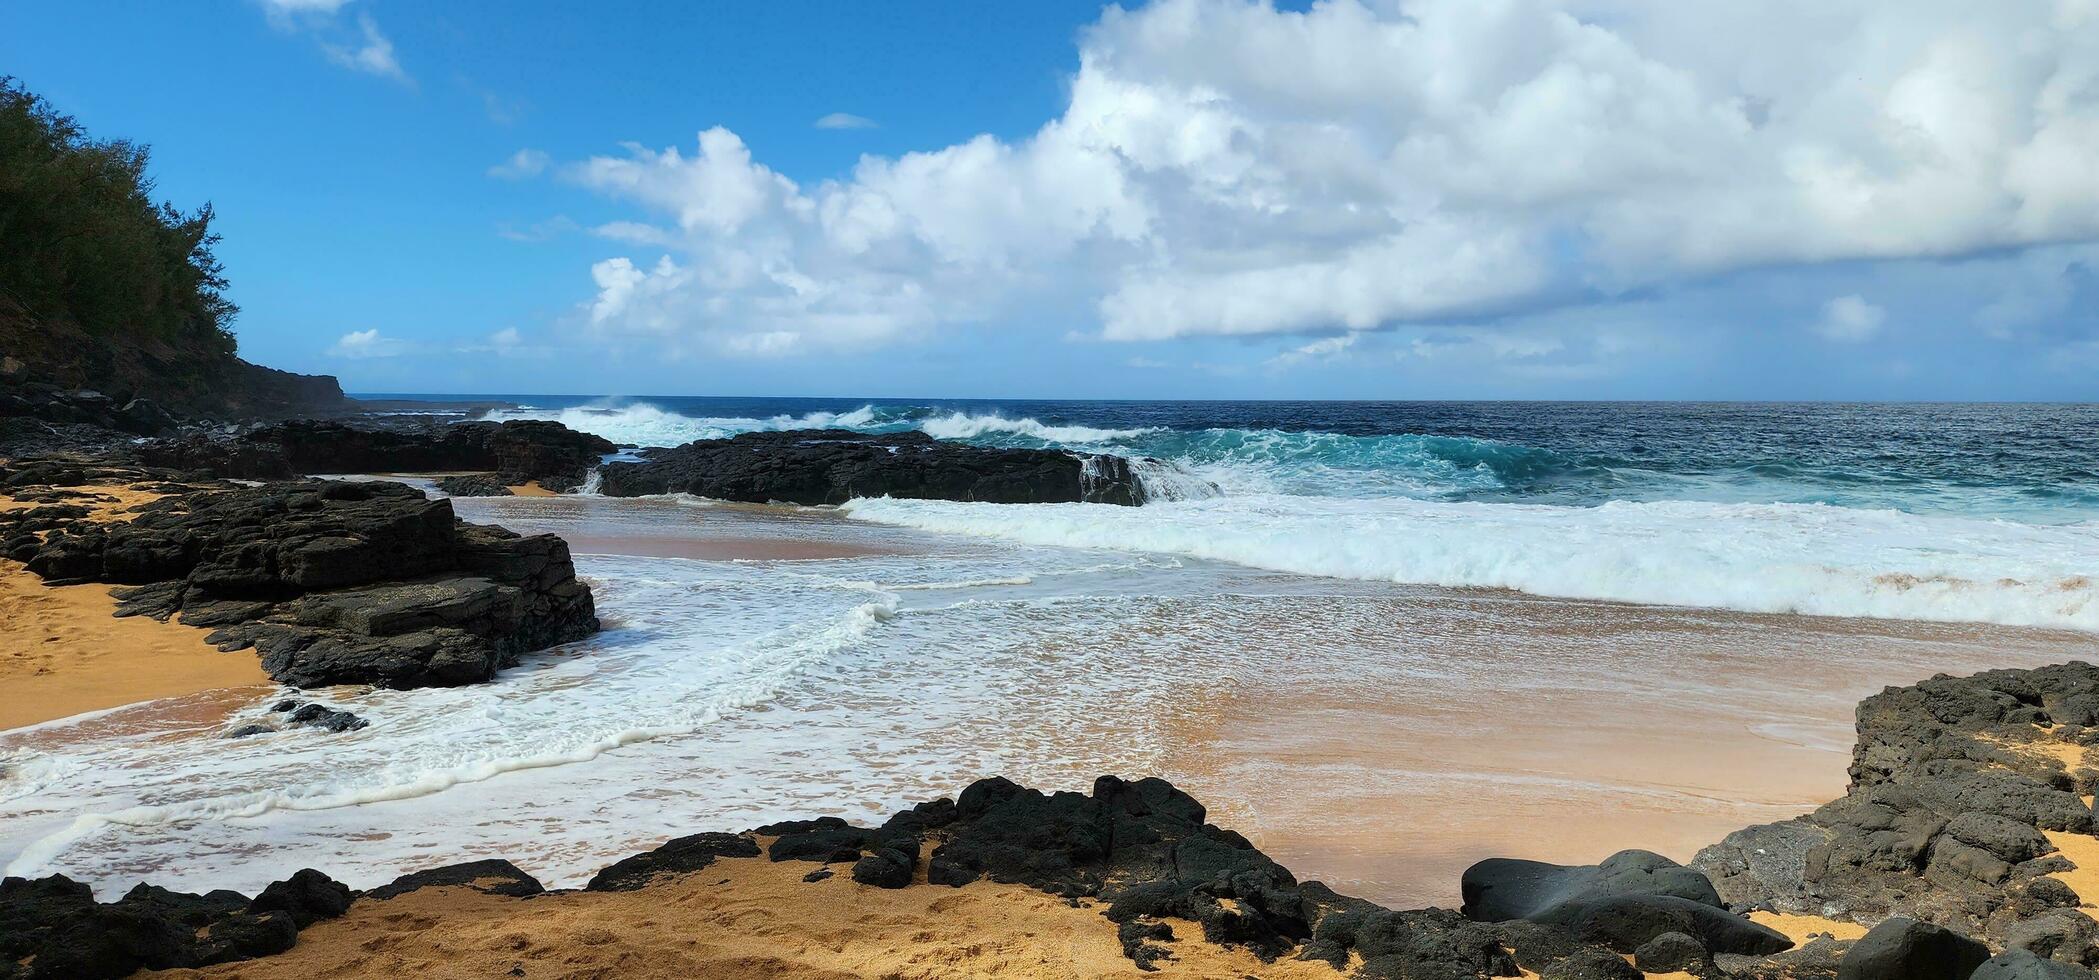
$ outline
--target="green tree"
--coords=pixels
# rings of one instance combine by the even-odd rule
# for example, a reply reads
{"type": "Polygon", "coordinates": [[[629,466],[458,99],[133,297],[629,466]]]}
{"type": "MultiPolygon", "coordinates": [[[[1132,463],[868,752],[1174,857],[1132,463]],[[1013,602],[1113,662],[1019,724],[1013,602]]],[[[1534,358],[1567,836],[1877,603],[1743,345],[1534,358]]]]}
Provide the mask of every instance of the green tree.
{"type": "Polygon", "coordinates": [[[147,148],[124,140],[99,141],[10,77],[0,77],[0,291],[31,315],[43,318],[66,317],[93,333],[106,336],[148,334],[227,355],[236,349],[230,325],[238,309],[222,295],[228,283],[212,249],[220,238],[209,229],[214,213],[209,203],[191,213],[153,200],[147,148]]]}

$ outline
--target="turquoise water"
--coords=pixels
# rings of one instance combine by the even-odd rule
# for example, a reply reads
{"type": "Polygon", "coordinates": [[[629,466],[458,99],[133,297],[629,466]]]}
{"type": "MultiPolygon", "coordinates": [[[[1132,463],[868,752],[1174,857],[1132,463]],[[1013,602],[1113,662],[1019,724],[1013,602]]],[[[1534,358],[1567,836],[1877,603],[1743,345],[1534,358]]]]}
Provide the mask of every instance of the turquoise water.
{"type": "Polygon", "coordinates": [[[977,401],[873,399],[644,398],[512,395],[485,396],[529,405],[516,416],[551,417],[628,444],[669,445],[756,429],[835,426],[866,431],[925,430],[937,436],[988,445],[1066,448],[1160,458],[1231,493],[1584,505],[1616,501],[1684,500],[1737,503],[1806,503],[1999,517],[2027,522],[2064,523],[2099,517],[2099,406],[2019,404],[1811,404],[977,401]]]}

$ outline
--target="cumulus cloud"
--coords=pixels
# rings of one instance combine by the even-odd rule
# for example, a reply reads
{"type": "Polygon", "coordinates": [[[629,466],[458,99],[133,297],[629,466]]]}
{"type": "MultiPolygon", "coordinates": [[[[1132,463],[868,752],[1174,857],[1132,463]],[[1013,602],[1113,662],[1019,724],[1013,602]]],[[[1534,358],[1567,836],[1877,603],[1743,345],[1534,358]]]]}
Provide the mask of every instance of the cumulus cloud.
{"type": "Polygon", "coordinates": [[[409,352],[413,347],[405,340],[383,336],[377,328],[345,333],[327,352],[332,356],[351,359],[362,359],[395,357],[409,352]]]}
{"type": "Polygon", "coordinates": [[[1869,340],[1880,332],[1886,318],[1886,310],[1855,294],[1833,298],[1824,304],[1816,329],[1826,339],[1839,342],[1854,343],[1869,340]]]}
{"type": "Polygon", "coordinates": [[[524,148],[517,151],[503,162],[491,167],[486,171],[489,176],[504,179],[522,179],[536,176],[544,172],[552,161],[545,151],[529,148],[524,148]]]}
{"type": "Polygon", "coordinates": [[[638,147],[568,167],[569,176],[642,212],[597,230],[659,253],[598,263],[589,319],[599,331],[684,337],[740,353],[862,345],[944,324],[1011,318],[1040,296],[1082,297],[1105,339],[1151,340],[1198,335],[1319,334],[1548,309],[1695,277],[1778,264],[1941,257],[2099,239],[2099,53],[2099,8],[2084,0],[1988,5],[1932,0],[1905,5],[1790,1],[1690,4],[1597,0],[1419,0],[1404,6],[1333,0],[1299,13],[1237,0],[1166,0],[1132,11],[1111,7],[1083,35],[1065,109],[1023,140],[976,139],[897,157],[864,156],[849,174],[806,186],[769,169],[733,131],[706,129],[692,151],[638,147]]]}
{"type": "Polygon", "coordinates": [[[865,117],[843,112],[834,112],[819,118],[813,124],[815,128],[836,130],[845,129],[868,129],[877,128],[877,123],[873,120],[865,117]]]}

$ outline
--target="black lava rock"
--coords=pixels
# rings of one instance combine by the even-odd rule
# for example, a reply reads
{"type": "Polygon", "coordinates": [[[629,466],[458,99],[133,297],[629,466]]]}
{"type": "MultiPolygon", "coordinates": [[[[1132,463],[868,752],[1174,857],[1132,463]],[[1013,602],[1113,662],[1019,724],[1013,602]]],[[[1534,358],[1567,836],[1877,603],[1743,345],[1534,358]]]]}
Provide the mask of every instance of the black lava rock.
{"type": "Polygon", "coordinates": [[[1470,866],[1460,879],[1464,914],[1473,920],[1493,922],[1536,918],[1569,901],[1590,901],[1619,896],[1671,896],[1719,908],[1724,907],[1707,876],[1652,852],[1627,849],[1593,866],[1563,866],[1528,860],[1487,859],[1470,866]]]}
{"type": "Polygon", "coordinates": [[[488,894],[521,898],[540,894],[546,891],[538,880],[506,860],[490,859],[447,866],[404,875],[385,885],[367,892],[364,897],[377,900],[389,899],[425,888],[442,887],[465,887],[488,894]]]}
{"type": "Polygon", "coordinates": [[[2075,904],[2074,893],[2048,876],[2063,860],[2043,832],[2091,833],[2093,811],[2079,798],[2099,787],[2099,771],[2061,762],[2059,748],[2085,745],[2099,716],[2099,666],[2073,662],[2030,670],[1998,670],[1963,678],[1940,676],[1908,687],[1892,687],[1862,702],[1847,795],[1802,818],[1747,828],[1700,852],[1691,864],[1707,873],[1729,908],[1830,915],[1870,924],[1895,916],[1934,922],[2007,946],[2033,922],[2075,904]]]}
{"type": "Polygon", "coordinates": [[[347,910],[355,894],[346,886],[313,869],[302,869],[287,879],[270,884],[249,903],[247,911],[259,913],[281,911],[288,915],[301,929],[315,922],[340,916],[347,910]]]}
{"type": "Polygon", "coordinates": [[[1596,949],[1585,949],[1547,967],[1540,975],[1541,980],[1643,980],[1642,972],[1616,954],[1596,949]]]}
{"type": "Polygon", "coordinates": [[[309,703],[290,713],[289,719],[292,724],[322,728],[334,732],[359,730],[368,726],[368,721],[346,710],[336,709],[317,703],[309,703]]]}
{"type": "Polygon", "coordinates": [[[586,885],[587,891],[629,891],[641,888],[658,875],[691,873],[709,866],[718,858],[755,857],[761,854],[757,844],[741,834],[703,833],[671,840],[653,851],[628,857],[598,872],[586,885]]]}
{"type": "Polygon", "coordinates": [[[911,884],[917,861],[917,850],[915,846],[908,851],[895,846],[885,846],[861,858],[852,866],[851,876],[855,882],[890,889],[904,888],[911,884]]]}
{"type": "Polygon", "coordinates": [[[1991,958],[1970,975],[1968,980],[2095,980],[2099,974],[2080,966],[2042,958],[2024,950],[2011,950],[1991,958]]]}
{"type": "Polygon", "coordinates": [[[1695,936],[1672,932],[1659,935],[1639,946],[1634,953],[1634,965],[1643,972],[1652,973],[1678,971],[1687,972],[1697,976],[1706,976],[1718,970],[1710,952],[1695,936]]]}
{"type": "Polygon", "coordinates": [[[1465,916],[1480,921],[1526,920],[1563,927],[1580,939],[1627,953],[1666,933],[1685,933],[1712,952],[1768,955],[1793,945],[1785,936],[1727,911],[1705,875],[1647,851],[1623,851],[1594,866],[1561,866],[1531,861],[1488,859],[1470,867],[1461,879],[1465,916]]]}
{"type": "MultiPolygon", "coordinates": [[[[577,580],[566,543],[551,535],[526,536],[456,520],[448,500],[430,500],[409,486],[379,482],[302,482],[178,493],[154,502],[129,522],[100,523],[78,519],[45,529],[25,564],[49,583],[98,582],[138,586],[119,593],[121,615],[143,615],[214,628],[208,639],[226,650],[254,647],[272,678],[296,688],[357,683],[399,688],[467,684],[488,680],[522,653],[582,638],[599,628],[589,587],[577,580]]],[[[11,534],[39,510],[0,513],[0,540],[11,534]]],[[[346,714],[315,719],[337,731],[360,727],[362,722],[346,714]]],[[[63,475],[46,467],[34,474],[40,481],[63,475]]],[[[0,476],[22,475],[10,466],[0,476]]]]}
{"type": "Polygon", "coordinates": [[[1991,955],[1984,944],[1941,927],[1900,916],[1882,922],[1853,944],[1842,959],[1837,980],[1967,980],[1991,955]]]}
{"type": "Polygon", "coordinates": [[[491,476],[475,474],[445,477],[435,481],[435,488],[451,497],[482,497],[513,496],[514,492],[509,486],[491,476]]]}
{"type": "Polygon", "coordinates": [[[837,504],[858,497],[890,497],[1007,503],[1093,502],[1135,505],[1145,502],[1144,489],[1125,457],[1087,456],[1052,450],[993,448],[937,440],[919,431],[873,435],[844,429],[746,433],[728,439],[702,440],[676,448],[645,450],[641,462],[611,462],[600,468],[602,494],[619,497],[683,492],[710,498],[760,503],[837,504]]]}
{"type": "MultiPolygon", "coordinates": [[[[60,875],[33,880],[11,877],[0,881],[0,976],[13,980],[100,980],[127,976],[141,969],[193,968],[269,955],[291,948],[300,927],[325,916],[313,905],[300,906],[314,916],[302,922],[286,907],[263,908],[235,893],[222,891],[197,896],[142,884],[113,903],[97,903],[89,887],[60,875]]],[[[271,885],[277,895],[306,891],[297,885],[271,885]]],[[[338,906],[328,902],[326,915],[337,915],[349,903],[346,895],[338,906]]]]}

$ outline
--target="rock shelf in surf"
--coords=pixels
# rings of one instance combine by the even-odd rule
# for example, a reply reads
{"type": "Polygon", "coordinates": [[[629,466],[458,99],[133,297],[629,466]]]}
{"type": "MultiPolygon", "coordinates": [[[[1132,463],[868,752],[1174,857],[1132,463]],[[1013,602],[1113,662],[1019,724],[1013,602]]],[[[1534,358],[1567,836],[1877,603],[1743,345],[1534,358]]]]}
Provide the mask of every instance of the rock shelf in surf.
{"type": "Polygon", "coordinates": [[[425,416],[349,420],[291,420],[254,427],[238,434],[201,433],[147,442],[133,450],[143,463],[206,473],[221,477],[271,479],[299,474],[487,472],[497,487],[537,481],[551,491],[580,487],[589,469],[617,448],[604,438],[571,430],[557,422],[529,420],[452,422],[425,416]]]}
{"type": "Polygon", "coordinates": [[[2099,742],[2099,666],[2075,662],[2029,670],[1995,670],[1963,678],[1939,676],[1913,686],[1889,689],[1861,702],[1848,794],[1801,818],[1747,828],[1702,851],[1692,864],[1709,875],[1730,907],[1832,916],[1872,923],[1895,915],[1922,920],[2004,945],[2099,967],[2099,925],[2079,907],[2099,900],[2099,895],[2081,896],[2058,875],[2075,867],[2056,839],[2090,840],[2095,826],[2090,796],[2099,788],[2099,770],[2085,762],[2087,748],[2099,742]]]}
{"type": "Polygon", "coordinates": [[[581,638],[598,630],[591,590],[576,579],[567,544],[555,535],[520,536],[502,528],[461,522],[446,501],[397,483],[314,481],[249,486],[177,484],[166,471],[34,460],[0,467],[0,483],[19,496],[53,496],[69,485],[118,483],[146,487],[162,495],[123,520],[96,520],[83,505],[63,502],[0,513],[0,554],[23,563],[50,584],[103,583],[132,587],[119,592],[119,615],[144,615],[215,630],[206,638],[226,651],[254,647],[271,678],[296,687],[354,683],[399,688],[469,684],[488,680],[522,653],[581,638]]]}
{"type": "Polygon", "coordinates": [[[640,462],[612,462],[601,468],[601,493],[621,497],[676,493],[751,503],[840,504],[857,497],[890,497],[1004,503],[1094,502],[1134,506],[1145,502],[1145,492],[1127,458],[1038,449],[995,448],[938,440],[920,431],[872,434],[847,430],[827,429],[745,433],[726,439],[699,440],[676,448],[642,450],[640,462]]]}

